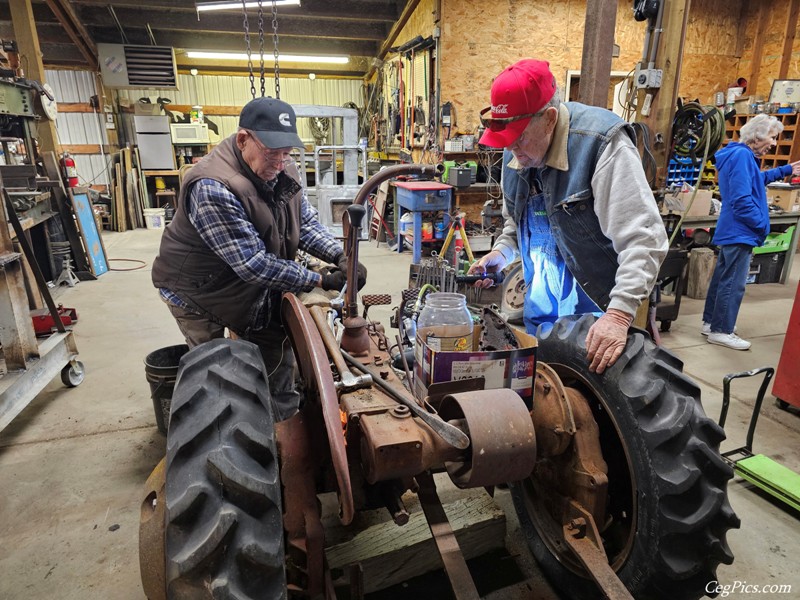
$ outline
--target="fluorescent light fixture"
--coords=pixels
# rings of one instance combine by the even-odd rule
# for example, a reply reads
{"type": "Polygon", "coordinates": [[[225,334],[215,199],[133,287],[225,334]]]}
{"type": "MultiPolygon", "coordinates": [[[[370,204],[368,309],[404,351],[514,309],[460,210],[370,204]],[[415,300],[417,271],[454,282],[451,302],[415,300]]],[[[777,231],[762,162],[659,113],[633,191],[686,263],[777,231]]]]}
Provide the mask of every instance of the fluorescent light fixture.
{"type": "MultiPolygon", "coordinates": [[[[349,57],[345,56],[318,56],[285,54],[279,54],[279,62],[325,63],[328,64],[345,64],[349,62],[349,57]]],[[[213,59],[224,60],[233,60],[248,61],[247,53],[207,51],[200,51],[190,50],[186,52],[187,58],[213,59]]],[[[275,60],[272,54],[264,54],[263,57],[265,61],[270,62],[275,60]]],[[[252,60],[259,60],[259,54],[255,51],[252,55],[252,60]]]]}
{"type": "MultiPolygon", "coordinates": [[[[243,2],[225,1],[197,3],[195,3],[197,12],[227,10],[242,10],[243,2]]],[[[300,6],[300,0],[275,0],[276,6],[300,6]]],[[[259,3],[254,1],[249,1],[244,3],[246,8],[257,8],[259,3]]],[[[271,8],[272,4],[272,0],[261,0],[262,7],[271,8]]]]}

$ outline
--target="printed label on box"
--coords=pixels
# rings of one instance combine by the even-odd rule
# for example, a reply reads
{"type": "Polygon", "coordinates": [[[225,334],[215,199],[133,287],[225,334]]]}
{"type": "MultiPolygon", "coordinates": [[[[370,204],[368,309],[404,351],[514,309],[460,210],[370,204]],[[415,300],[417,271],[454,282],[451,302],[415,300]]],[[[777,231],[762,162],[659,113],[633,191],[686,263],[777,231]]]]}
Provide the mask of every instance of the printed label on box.
{"type": "Polygon", "coordinates": [[[485,377],[485,389],[494,389],[503,387],[505,378],[506,368],[506,360],[502,359],[495,360],[458,361],[452,362],[452,371],[451,369],[452,380],[460,380],[481,377],[485,377]]]}
{"type": "MultiPolygon", "coordinates": [[[[513,390],[518,393],[528,407],[532,409],[534,377],[536,361],[536,339],[522,332],[516,332],[521,348],[500,351],[444,352],[435,351],[425,343],[418,343],[415,349],[416,363],[414,371],[414,393],[419,398],[425,398],[429,384],[481,377],[485,377],[485,389],[496,389],[505,388],[513,390]]],[[[477,332],[475,339],[480,338],[477,332]]]]}

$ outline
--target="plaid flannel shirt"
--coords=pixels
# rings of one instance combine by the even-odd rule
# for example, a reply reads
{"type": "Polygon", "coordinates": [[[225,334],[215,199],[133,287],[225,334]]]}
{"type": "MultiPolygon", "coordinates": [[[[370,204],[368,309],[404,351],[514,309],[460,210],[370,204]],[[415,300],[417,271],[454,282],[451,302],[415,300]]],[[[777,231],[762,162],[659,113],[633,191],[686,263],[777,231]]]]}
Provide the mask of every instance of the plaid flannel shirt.
{"type": "MultiPolygon", "coordinates": [[[[247,282],[274,290],[298,292],[311,290],[320,280],[320,275],[309,270],[292,260],[282,259],[268,253],[254,226],[249,220],[242,205],[233,193],[217,180],[201,179],[195,183],[187,198],[188,218],[208,247],[230,266],[239,278],[247,282]]],[[[334,263],[343,250],[340,244],[318,220],[316,211],[309,203],[303,190],[299,249],[325,261],[334,263]]],[[[160,288],[160,295],[164,301],[185,309],[192,310],[177,294],[166,288],[160,288]]],[[[264,182],[268,186],[274,186],[274,182],[264,182]]]]}

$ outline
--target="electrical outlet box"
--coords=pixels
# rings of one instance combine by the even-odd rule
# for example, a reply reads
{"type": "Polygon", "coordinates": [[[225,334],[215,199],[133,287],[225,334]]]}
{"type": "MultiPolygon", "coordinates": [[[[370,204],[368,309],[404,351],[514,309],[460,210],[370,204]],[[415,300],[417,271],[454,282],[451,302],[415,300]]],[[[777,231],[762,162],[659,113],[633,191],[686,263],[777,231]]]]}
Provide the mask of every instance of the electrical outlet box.
{"type": "Polygon", "coordinates": [[[637,68],[635,75],[635,83],[637,88],[643,88],[656,89],[661,87],[662,77],[663,71],[660,69],[643,69],[637,68]]]}

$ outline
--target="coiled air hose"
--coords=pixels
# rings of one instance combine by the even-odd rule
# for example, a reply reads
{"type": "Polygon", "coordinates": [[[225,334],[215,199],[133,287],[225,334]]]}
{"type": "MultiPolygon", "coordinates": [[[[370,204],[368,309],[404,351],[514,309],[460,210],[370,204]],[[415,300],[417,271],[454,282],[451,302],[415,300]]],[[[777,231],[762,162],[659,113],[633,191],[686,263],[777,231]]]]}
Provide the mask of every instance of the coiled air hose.
{"type": "MultiPolygon", "coordinates": [[[[673,154],[680,156],[688,156],[696,163],[698,150],[703,149],[703,155],[701,161],[701,172],[709,157],[718,150],[725,138],[725,122],[724,115],[720,109],[712,106],[703,106],[695,102],[689,102],[684,104],[680,104],[673,120],[673,154]]],[[[670,247],[681,228],[681,225],[693,202],[698,188],[697,184],[686,208],[670,237],[669,243],[670,247]]]]}

